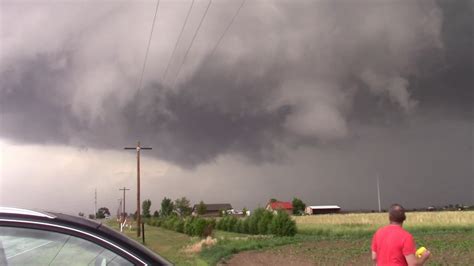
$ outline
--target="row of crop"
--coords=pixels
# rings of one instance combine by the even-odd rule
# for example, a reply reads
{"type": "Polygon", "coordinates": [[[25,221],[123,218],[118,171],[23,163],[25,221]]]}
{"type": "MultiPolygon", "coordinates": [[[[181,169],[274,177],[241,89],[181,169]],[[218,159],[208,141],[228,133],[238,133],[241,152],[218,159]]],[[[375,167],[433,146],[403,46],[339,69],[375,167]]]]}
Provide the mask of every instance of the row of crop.
{"type": "Polygon", "coordinates": [[[255,210],[251,216],[245,219],[240,219],[233,216],[225,216],[218,221],[216,225],[216,229],[225,231],[248,234],[260,235],[271,234],[278,236],[292,236],[296,234],[296,224],[286,212],[280,211],[276,214],[264,209],[260,208],[255,210]]]}
{"type": "Polygon", "coordinates": [[[216,221],[213,219],[206,219],[198,217],[188,217],[184,218],[175,216],[167,216],[169,217],[157,218],[152,218],[147,221],[148,225],[160,227],[182,233],[192,236],[206,237],[213,234],[212,232],[216,225],[216,221]]]}

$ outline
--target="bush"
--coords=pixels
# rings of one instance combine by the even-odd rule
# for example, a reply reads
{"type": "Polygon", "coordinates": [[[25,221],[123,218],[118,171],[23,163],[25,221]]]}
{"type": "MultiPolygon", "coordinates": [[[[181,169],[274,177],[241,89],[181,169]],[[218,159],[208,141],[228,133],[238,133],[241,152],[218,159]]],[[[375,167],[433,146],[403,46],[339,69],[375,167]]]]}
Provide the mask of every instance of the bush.
{"type": "Polygon", "coordinates": [[[254,211],[248,218],[243,219],[239,219],[233,216],[225,216],[218,221],[216,225],[216,229],[232,232],[251,234],[273,234],[277,236],[294,236],[296,233],[296,224],[286,212],[280,211],[275,215],[270,211],[260,208],[254,211]]]}
{"type": "Polygon", "coordinates": [[[193,223],[194,223],[194,226],[193,235],[196,236],[204,237],[206,229],[207,229],[208,224],[206,220],[201,218],[202,219],[195,219],[193,223]]]}
{"type": "Polygon", "coordinates": [[[188,235],[194,235],[194,228],[193,224],[195,217],[193,217],[185,219],[184,226],[184,233],[188,235]]]}
{"type": "Polygon", "coordinates": [[[234,225],[233,232],[241,233],[242,229],[241,231],[243,222],[241,219],[238,219],[236,223],[234,225]]]}
{"type": "Polygon", "coordinates": [[[216,228],[217,223],[215,219],[211,218],[213,219],[209,219],[208,221],[210,225],[213,229],[216,228]]]}
{"type": "Polygon", "coordinates": [[[178,219],[174,224],[174,229],[176,232],[183,233],[184,231],[184,223],[185,223],[183,219],[178,219]]]}
{"type": "Polygon", "coordinates": [[[166,229],[175,231],[180,233],[184,233],[191,236],[195,236],[206,237],[212,234],[213,230],[216,225],[216,221],[213,219],[208,220],[203,218],[191,217],[187,218],[183,218],[175,216],[169,216],[165,218],[153,219],[148,220],[148,224],[154,226],[158,226],[166,229]]]}
{"type": "Polygon", "coordinates": [[[219,219],[217,222],[216,227],[215,227],[217,230],[221,230],[222,226],[222,219],[219,219]]]}
{"type": "Polygon", "coordinates": [[[235,227],[235,223],[236,225],[238,221],[236,217],[232,216],[231,215],[227,224],[227,231],[235,232],[237,231],[234,231],[235,227]]]}
{"type": "Polygon", "coordinates": [[[216,226],[217,229],[220,230],[229,231],[233,231],[234,227],[238,220],[236,217],[230,216],[224,216],[224,217],[220,219],[216,226]]]}
{"type": "Polygon", "coordinates": [[[162,227],[169,230],[175,230],[175,223],[180,219],[174,216],[169,216],[171,217],[167,217],[162,224],[162,227]]]}
{"type": "Polygon", "coordinates": [[[268,234],[269,232],[271,222],[272,224],[272,219],[274,218],[274,214],[272,212],[268,211],[264,211],[257,224],[258,234],[268,234]]]}
{"type": "Polygon", "coordinates": [[[251,234],[258,234],[259,232],[258,228],[258,224],[260,220],[266,211],[267,210],[265,210],[261,208],[257,208],[253,213],[248,219],[248,233],[251,234]]]}
{"type": "Polygon", "coordinates": [[[227,216],[224,217],[218,220],[216,225],[216,229],[221,230],[225,230],[224,227],[224,225],[226,221],[227,216]]]}
{"type": "Polygon", "coordinates": [[[248,234],[249,232],[249,219],[247,218],[243,220],[242,225],[241,233],[243,233],[248,234]]]}
{"type": "Polygon", "coordinates": [[[270,232],[275,235],[278,236],[294,236],[296,233],[296,224],[286,212],[282,211],[278,211],[277,215],[273,217],[270,227],[270,232]]]}
{"type": "Polygon", "coordinates": [[[159,226],[158,227],[162,225],[163,219],[158,218],[158,219],[155,220],[155,226],[159,226]]]}
{"type": "Polygon", "coordinates": [[[221,218],[218,222],[217,228],[219,228],[219,230],[224,230],[225,232],[226,228],[226,224],[228,219],[228,216],[224,216],[226,217],[221,218]]]}
{"type": "Polygon", "coordinates": [[[192,236],[206,237],[212,234],[214,228],[225,231],[249,234],[273,234],[277,236],[294,236],[296,233],[296,224],[286,212],[280,211],[275,215],[271,212],[260,208],[254,211],[250,217],[243,219],[239,219],[233,216],[225,216],[217,221],[214,219],[208,219],[197,217],[190,217],[184,218],[175,216],[171,216],[159,218],[153,218],[146,221],[149,225],[162,227],[169,230],[172,230],[192,236]]]}

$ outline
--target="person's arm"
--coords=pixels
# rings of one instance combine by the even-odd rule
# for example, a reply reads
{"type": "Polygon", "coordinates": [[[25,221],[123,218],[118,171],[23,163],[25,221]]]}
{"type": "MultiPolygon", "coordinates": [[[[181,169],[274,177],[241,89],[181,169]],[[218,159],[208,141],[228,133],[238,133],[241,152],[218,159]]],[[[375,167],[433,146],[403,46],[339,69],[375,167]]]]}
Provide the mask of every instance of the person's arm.
{"type": "Polygon", "coordinates": [[[418,258],[414,255],[416,254],[410,254],[405,256],[407,263],[409,266],[413,266],[424,265],[430,256],[431,255],[430,251],[426,250],[423,254],[421,258],[418,258]]]}
{"type": "Polygon", "coordinates": [[[371,257],[374,264],[375,265],[377,265],[377,252],[376,254],[377,248],[377,239],[376,237],[377,233],[375,233],[372,239],[371,250],[371,257]]]}
{"type": "Polygon", "coordinates": [[[415,255],[416,251],[416,245],[412,235],[408,234],[406,238],[404,239],[403,248],[402,252],[405,257],[406,261],[409,266],[422,265],[424,264],[429,257],[431,253],[427,250],[424,252],[421,258],[417,258],[415,255]]]}

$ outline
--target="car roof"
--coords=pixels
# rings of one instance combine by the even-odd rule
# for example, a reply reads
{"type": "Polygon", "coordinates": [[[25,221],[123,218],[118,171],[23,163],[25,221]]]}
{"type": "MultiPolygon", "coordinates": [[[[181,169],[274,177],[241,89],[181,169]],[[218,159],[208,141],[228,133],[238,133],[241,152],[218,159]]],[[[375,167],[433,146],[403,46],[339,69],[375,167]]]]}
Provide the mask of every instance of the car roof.
{"type": "Polygon", "coordinates": [[[1,207],[0,205],[0,213],[4,214],[19,215],[23,215],[41,217],[45,217],[53,219],[55,217],[45,212],[43,212],[31,210],[17,208],[5,207],[1,207]]]}
{"type": "Polygon", "coordinates": [[[89,230],[96,230],[102,227],[102,223],[89,220],[84,218],[61,213],[55,212],[45,211],[31,210],[16,208],[4,207],[0,207],[0,217],[17,218],[34,221],[46,221],[55,223],[59,223],[69,225],[74,227],[89,230]]]}
{"type": "Polygon", "coordinates": [[[100,236],[122,245],[134,251],[145,255],[163,263],[163,265],[172,265],[171,263],[157,254],[145,247],[141,244],[110,228],[104,224],[80,217],[55,212],[31,210],[16,208],[4,207],[0,207],[0,218],[17,219],[34,222],[45,222],[69,227],[82,230],[87,232],[96,234],[100,236]]]}

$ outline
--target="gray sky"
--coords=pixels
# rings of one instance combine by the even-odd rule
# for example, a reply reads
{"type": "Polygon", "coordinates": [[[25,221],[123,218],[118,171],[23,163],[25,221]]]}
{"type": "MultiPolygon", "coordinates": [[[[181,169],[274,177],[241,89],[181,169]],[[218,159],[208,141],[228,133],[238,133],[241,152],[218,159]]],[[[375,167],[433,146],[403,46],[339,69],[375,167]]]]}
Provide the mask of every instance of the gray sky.
{"type": "Polygon", "coordinates": [[[185,196],[195,202],[201,200],[210,203],[229,202],[238,208],[263,206],[270,197],[286,201],[299,196],[308,204],[339,204],[345,209],[377,209],[375,184],[376,176],[380,175],[383,206],[398,202],[409,207],[463,203],[474,204],[473,109],[473,50],[472,1],[253,1],[247,0],[217,47],[218,42],[242,2],[227,0],[213,1],[193,43],[192,38],[209,3],[205,0],[196,0],[173,57],[172,53],[191,4],[191,0],[181,1],[161,0],[141,89],[138,85],[156,1],[14,1],[0,0],[0,109],[0,204],[72,212],[92,212],[94,189],[98,190],[99,204],[116,211],[119,187],[130,186],[129,200],[136,191],[134,154],[121,149],[140,140],[154,150],[143,154],[143,199],[151,198],[153,211],[164,196],[174,198],[185,196]]]}

